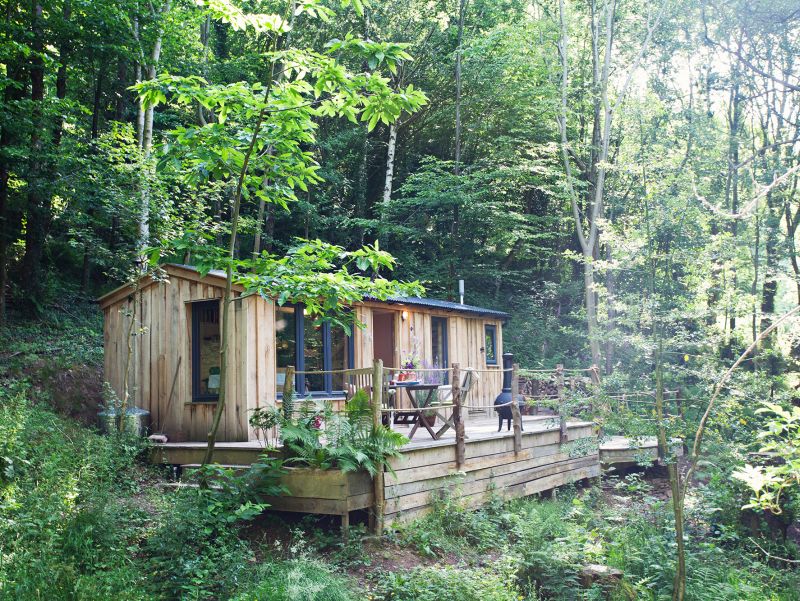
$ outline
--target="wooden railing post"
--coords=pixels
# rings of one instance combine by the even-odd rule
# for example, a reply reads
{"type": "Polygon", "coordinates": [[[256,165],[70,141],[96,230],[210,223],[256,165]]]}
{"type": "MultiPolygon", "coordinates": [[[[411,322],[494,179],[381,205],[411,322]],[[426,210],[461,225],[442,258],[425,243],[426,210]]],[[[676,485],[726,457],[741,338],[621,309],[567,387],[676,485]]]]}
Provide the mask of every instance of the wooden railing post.
{"type": "MultiPolygon", "coordinates": [[[[373,428],[376,430],[382,427],[382,406],[383,384],[383,360],[377,359],[373,363],[371,405],[373,421],[373,428]]],[[[373,518],[374,516],[373,526],[374,532],[378,535],[383,534],[384,524],[385,490],[384,479],[384,466],[381,465],[373,478],[374,506],[373,518]]]]}
{"type": "Polygon", "coordinates": [[[288,420],[291,420],[293,412],[293,397],[295,374],[295,369],[292,365],[286,368],[285,377],[283,388],[283,396],[282,401],[284,417],[288,420]]]}
{"type": "Polygon", "coordinates": [[[593,364],[589,370],[592,386],[592,392],[589,409],[590,414],[594,419],[594,413],[598,406],[598,402],[597,401],[600,384],[600,373],[597,365],[593,364]]]}
{"type": "Polygon", "coordinates": [[[564,400],[564,368],[563,364],[558,364],[556,367],[556,378],[557,396],[560,436],[560,440],[562,443],[566,441],[568,437],[567,426],[567,421],[565,413],[564,400]]]}
{"type": "Polygon", "coordinates": [[[512,367],[511,382],[511,409],[513,422],[514,450],[515,455],[520,453],[521,449],[521,440],[522,424],[521,415],[518,402],[519,396],[519,364],[515,363],[512,367]]]}
{"type": "Polygon", "coordinates": [[[456,447],[455,445],[457,467],[460,469],[465,464],[465,427],[463,418],[462,407],[461,374],[459,363],[452,363],[452,383],[451,392],[453,407],[453,422],[455,429],[456,447]]]}

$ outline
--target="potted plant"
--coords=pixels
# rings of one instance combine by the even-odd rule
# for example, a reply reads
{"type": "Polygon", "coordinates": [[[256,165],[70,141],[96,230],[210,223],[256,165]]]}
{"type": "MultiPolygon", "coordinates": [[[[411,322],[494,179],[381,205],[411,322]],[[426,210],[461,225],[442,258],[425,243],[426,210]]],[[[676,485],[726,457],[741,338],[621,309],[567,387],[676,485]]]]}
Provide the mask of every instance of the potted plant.
{"type": "Polygon", "coordinates": [[[414,381],[416,378],[415,370],[419,368],[419,360],[414,353],[409,353],[401,363],[401,370],[398,374],[397,381],[414,381]]]}

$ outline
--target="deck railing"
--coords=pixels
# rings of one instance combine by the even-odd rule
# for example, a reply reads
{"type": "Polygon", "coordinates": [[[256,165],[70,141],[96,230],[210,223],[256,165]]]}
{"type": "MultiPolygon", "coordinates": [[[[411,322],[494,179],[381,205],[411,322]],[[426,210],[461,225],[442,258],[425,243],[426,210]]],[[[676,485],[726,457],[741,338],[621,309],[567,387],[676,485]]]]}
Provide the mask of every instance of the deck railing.
{"type": "MultiPolygon", "coordinates": [[[[440,436],[447,429],[453,427],[456,442],[453,446],[454,460],[458,470],[466,464],[466,440],[464,411],[471,408],[487,408],[486,404],[480,403],[472,404],[462,385],[465,370],[457,362],[446,368],[413,369],[415,377],[422,376],[426,383],[434,385],[446,381],[450,382],[446,402],[439,402],[435,405],[411,407],[403,402],[406,395],[401,395],[398,387],[394,403],[390,402],[390,386],[400,379],[399,374],[412,370],[384,366],[381,360],[376,360],[370,368],[297,372],[291,367],[287,367],[283,390],[283,409],[285,418],[292,418],[305,400],[298,398],[293,406],[295,375],[324,375],[331,374],[343,377],[346,389],[345,399],[335,401],[340,404],[336,412],[341,412],[346,401],[362,389],[368,394],[373,427],[377,429],[388,422],[391,428],[392,414],[399,412],[411,412],[419,420],[426,411],[450,411],[444,419],[446,423],[436,435],[440,436]]],[[[576,376],[571,375],[565,381],[565,373],[574,374],[578,370],[565,370],[560,366],[555,370],[521,370],[518,364],[513,364],[510,369],[498,368],[489,370],[467,369],[476,373],[506,374],[510,372],[511,401],[500,405],[488,406],[497,409],[510,406],[513,426],[513,451],[516,456],[522,451],[522,415],[517,400],[521,397],[534,402],[534,412],[538,413],[546,406],[552,406],[554,422],[558,426],[562,443],[568,439],[567,423],[569,416],[567,393],[575,387],[576,376]],[[555,391],[550,400],[531,394],[529,382],[533,373],[543,376],[554,377],[555,391]]],[[[374,516],[376,529],[382,529],[384,501],[384,474],[380,469],[373,479],[375,501],[374,516]]]]}

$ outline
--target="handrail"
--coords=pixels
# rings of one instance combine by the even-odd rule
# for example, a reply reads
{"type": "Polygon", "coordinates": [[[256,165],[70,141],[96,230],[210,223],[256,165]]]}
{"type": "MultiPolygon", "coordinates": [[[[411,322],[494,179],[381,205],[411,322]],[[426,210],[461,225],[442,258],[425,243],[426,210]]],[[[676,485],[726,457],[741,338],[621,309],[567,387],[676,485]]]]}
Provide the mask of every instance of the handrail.
{"type": "Polygon", "coordinates": [[[337,374],[341,373],[353,375],[364,375],[372,373],[372,368],[348,368],[350,369],[330,370],[300,371],[294,371],[295,374],[310,375],[314,375],[337,374]]]}

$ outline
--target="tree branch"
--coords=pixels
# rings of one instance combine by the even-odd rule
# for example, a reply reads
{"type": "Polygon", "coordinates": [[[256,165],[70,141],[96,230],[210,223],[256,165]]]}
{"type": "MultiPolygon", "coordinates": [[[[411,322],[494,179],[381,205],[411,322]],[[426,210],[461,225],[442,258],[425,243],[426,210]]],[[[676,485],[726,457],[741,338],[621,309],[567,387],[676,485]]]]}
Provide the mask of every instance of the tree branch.
{"type": "Polygon", "coordinates": [[[725,373],[715,387],[708,405],[699,423],[690,457],[689,466],[684,479],[682,497],[685,497],[692,475],[698,465],[700,451],[707,424],[716,401],[723,387],[738,366],[756,349],[760,342],[770,334],[789,318],[800,310],[800,304],[786,313],[758,335],[750,345],[739,357],[736,361],[725,373]]]}

